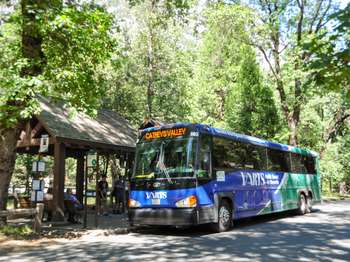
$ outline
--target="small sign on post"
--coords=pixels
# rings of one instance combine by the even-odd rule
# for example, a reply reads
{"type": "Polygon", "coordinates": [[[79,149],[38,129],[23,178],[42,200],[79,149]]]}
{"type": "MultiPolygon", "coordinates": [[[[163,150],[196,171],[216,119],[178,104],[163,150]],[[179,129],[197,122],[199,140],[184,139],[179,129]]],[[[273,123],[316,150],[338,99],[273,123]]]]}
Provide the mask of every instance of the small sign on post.
{"type": "Polygon", "coordinates": [[[90,167],[96,167],[97,165],[97,154],[95,153],[89,153],[87,156],[87,166],[90,167]]]}
{"type": "Polygon", "coordinates": [[[48,152],[49,146],[49,136],[47,135],[42,135],[40,139],[40,144],[39,153],[43,153],[48,152]]]}
{"type": "Polygon", "coordinates": [[[32,170],[32,172],[44,172],[45,170],[45,162],[43,161],[38,160],[40,161],[33,161],[32,170]]]}
{"type": "Polygon", "coordinates": [[[34,180],[33,179],[32,184],[31,201],[34,202],[42,202],[44,199],[44,184],[45,186],[44,180],[34,180]]]}

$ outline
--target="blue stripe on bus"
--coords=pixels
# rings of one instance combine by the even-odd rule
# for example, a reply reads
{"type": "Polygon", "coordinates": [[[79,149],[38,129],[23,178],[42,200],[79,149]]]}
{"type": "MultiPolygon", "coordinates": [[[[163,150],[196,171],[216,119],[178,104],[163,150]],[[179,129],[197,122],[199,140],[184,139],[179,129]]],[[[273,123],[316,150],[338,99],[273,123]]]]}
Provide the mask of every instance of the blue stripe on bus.
{"type": "Polygon", "coordinates": [[[281,172],[260,172],[238,171],[236,172],[229,172],[225,174],[225,181],[221,181],[213,180],[204,185],[192,188],[168,190],[158,190],[148,191],[150,190],[134,191],[130,191],[130,198],[139,201],[142,207],[163,208],[176,208],[176,202],[192,195],[197,196],[198,206],[206,206],[214,204],[213,196],[215,193],[226,192],[224,193],[232,192],[232,196],[235,202],[234,204],[236,213],[235,217],[238,218],[256,215],[266,207],[271,201],[274,203],[272,211],[281,209],[282,197],[279,189],[283,183],[283,179],[289,175],[281,172]],[[152,192],[157,197],[161,196],[161,193],[166,193],[166,198],[155,200],[160,202],[155,204],[152,201],[152,192]]]}

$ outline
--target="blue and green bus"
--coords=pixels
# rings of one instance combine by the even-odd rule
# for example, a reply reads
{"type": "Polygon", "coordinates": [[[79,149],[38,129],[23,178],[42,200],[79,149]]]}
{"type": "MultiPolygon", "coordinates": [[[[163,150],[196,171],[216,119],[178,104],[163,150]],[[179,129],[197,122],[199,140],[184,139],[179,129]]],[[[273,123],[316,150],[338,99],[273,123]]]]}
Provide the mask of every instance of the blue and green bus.
{"type": "Polygon", "coordinates": [[[204,124],[177,123],[144,129],[141,133],[137,144],[134,171],[130,181],[129,202],[129,222],[134,225],[169,225],[178,226],[204,224],[210,224],[215,231],[220,232],[228,230],[233,224],[233,220],[242,218],[295,209],[300,215],[310,212],[313,203],[321,202],[319,163],[318,156],[315,152],[215,128],[204,124]]]}

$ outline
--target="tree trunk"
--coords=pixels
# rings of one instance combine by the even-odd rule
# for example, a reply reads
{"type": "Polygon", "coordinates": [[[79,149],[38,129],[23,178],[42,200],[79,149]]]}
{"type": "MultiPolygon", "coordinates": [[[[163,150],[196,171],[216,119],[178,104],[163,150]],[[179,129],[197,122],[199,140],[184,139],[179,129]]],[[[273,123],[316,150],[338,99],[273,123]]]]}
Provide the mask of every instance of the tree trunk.
{"type": "Polygon", "coordinates": [[[297,133],[298,121],[293,116],[289,116],[287,120],[288,120],[289,138],[288,143],[293,146],[297,146],[298,142],[297,133]]]}
{"type": "Polygon", "coordinates": [[[0,210],[5,210],[7,206],[8,190],[14,168],[15,164],[16,156],[16,149],[17,141],[19,137],[21,129],[21,125],[19,123],[16,127],[12,128],[6,128],[0,127],[0,146],[1,150],[0,159],[0,210]]]}
{"type": "Polygon", "coordinates": [[[36,17],[39,13],[45,11],[49,4],[49,1],[23,0],[21,2],[21,9],[23,21],[22,28],[22,52],[23,56],[29,60],[29,64],[22,69],[21,76],[35,76],[41,74],[42,70],[42,66],[45,61],[44,54],[41,47],[42,43],[42,38],[39,32],[38,23],[36,17]]]}

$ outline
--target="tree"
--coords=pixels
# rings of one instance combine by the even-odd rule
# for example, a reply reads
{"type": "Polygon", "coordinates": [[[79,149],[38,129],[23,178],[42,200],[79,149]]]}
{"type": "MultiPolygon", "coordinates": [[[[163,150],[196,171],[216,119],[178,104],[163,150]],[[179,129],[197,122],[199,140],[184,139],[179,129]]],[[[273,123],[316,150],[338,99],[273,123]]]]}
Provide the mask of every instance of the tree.
{"type": "Polygon", "coordinates": [[[20,4],[20,12],[16,12],[9,21],[1,26],[0,42],[1,46],[0,67],[1,96],[0,101],[0,147],[2,151],[0,158],[0,209],[6,209],[7,192],[14,167],[16,156],[16,144],[20,133],[26,120],[39,111],[37,100],[37,95],[43,95],[65,100],[68,104],[78,109],[93,113],[95,108],[98,104],[101,91],[95,77],[95,68],[107,59],[113,46],[109,33],[112,25],[112,18],[102,9],[91,4],[75,5],[71,4],[63,6],[61,1],[44,1],[22,0],[20,4]]]}
{"type": "Polygon", "coordinates": [[[298,145],[298,129],[300,122],[300,117],[302,109],[302,105],[307,102],[307,93],[311,86],[307,80],[311,77],[310,71],[305,71],[302,65],[308,61],[313,53],[302,52],[302,46],[305,40],[310,36],[320,34],[324,29],[328,21],[328,17],[335,7],[331,0],[318,0],[314,3],[310,1],[300,0],[293,1],[277,0],[269,0],[267,1],[254,1],[250,6],[257,10],[256,14],[259,19],[253,22],[250,26],[250,39],[249,43],[259,49],[265,59],[274,78],[276,89],[279,95],[280,105],[289,129],[289,144],[294,145],[298,145]]]}
{"type": "MultiPolygon", "coordinates": [[[[121,31],[115,36],[123,42],[120,59],[113,61],[106,70],[111,77],[108,86],[110,97],[105,100],[106,104],[138,124],[146,117],[155,117],[166,122],[183,121],[188,117],[190,109],[188,99],[189,99],[188,84],[191,77],[190,56],[188,51],[182,40],[184,28],[186,6],[171,5],[168,1],[141,1],[129,7],[129,12],[125,15],[132,19],[137,28],[131,30],[120,25],[121,31]]],[[[169,1],[175,3],[177,1],[169,1]]]]}
{"type": "Polygon", "coordinates": [[[225,101],[229,91],[233,88],[234,84],[237,80],[239,70],[242,57],[240,50],[243,43],[238,37],[245,37],[245,25],[248,19],[252,19],[250,10],[244,7],[237,5],[217,4],[213,4],[208,7],[205,13],[206,22],[205,20],[206,31],[204,31],[202,42],[199,47],[198,58],[195,70],[195,96],[197,108],[195,109],[196,121],[203,122],[220,126],[225,126],[224,120],[225,118],[225,101]]]}
{"type": "Polygon", "coordinates": [[[241,63],[236,83],[229,92],[226,102],[226,108],[225,119],[228,124],[229,128],[238,132],[267,139],[273,139],[278,131],[280,126],[279,121],[278,111],[275,104],[273,93],[268,85],[264,84],[262,76],[260,72],[259,66],[256,61],[255,54],[251,47],[247,46],[242,49],[243,60],[241,63]]]}

